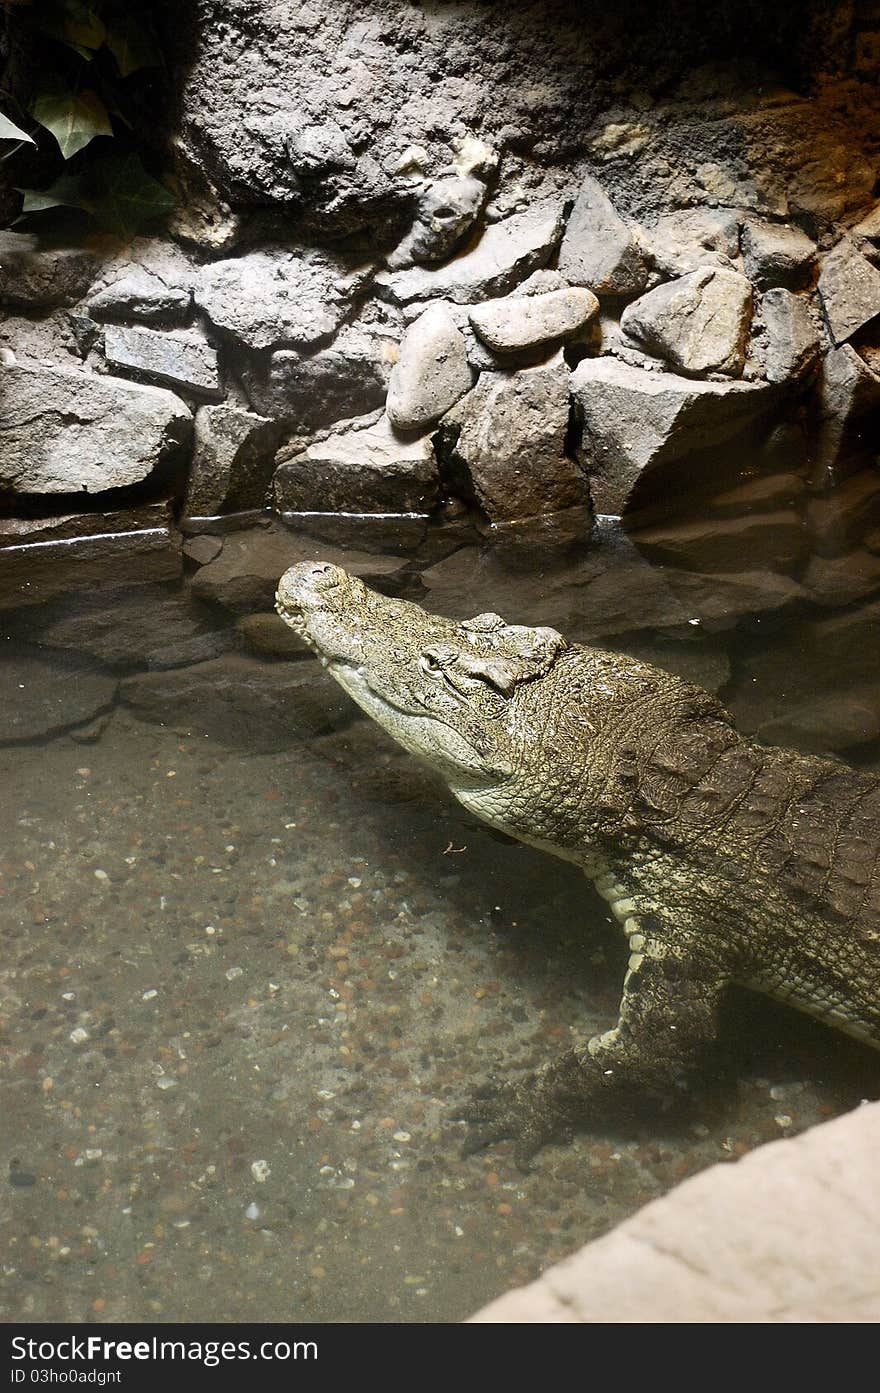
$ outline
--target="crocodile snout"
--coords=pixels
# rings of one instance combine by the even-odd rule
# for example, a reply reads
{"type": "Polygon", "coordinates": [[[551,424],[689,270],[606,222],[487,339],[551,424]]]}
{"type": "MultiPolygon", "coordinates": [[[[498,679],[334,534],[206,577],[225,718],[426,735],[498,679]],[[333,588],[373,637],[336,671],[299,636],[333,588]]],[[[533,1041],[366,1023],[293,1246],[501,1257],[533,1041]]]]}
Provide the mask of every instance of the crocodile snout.
{"type": "Polygon", "coordinates": [[[293,566],[286,571],[279,582],[276,594],[276,605],[283,617],[301,614],[309,609],[320,605],[322,597],[340,585],[347,576],[343,569],[328,562],[304,562],[293,566]]]}

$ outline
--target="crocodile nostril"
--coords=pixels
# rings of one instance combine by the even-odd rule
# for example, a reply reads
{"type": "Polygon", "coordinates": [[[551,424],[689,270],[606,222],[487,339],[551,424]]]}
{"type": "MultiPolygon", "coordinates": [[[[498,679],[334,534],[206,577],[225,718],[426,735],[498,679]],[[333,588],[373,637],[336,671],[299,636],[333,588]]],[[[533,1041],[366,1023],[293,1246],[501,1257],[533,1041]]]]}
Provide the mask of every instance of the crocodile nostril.
{"type": "Polygon", "coordinates": [[[327,589],[339,584],[344,574],[341,568],[331,563],[325,562],[319,562],[310,567],[307,573],[308,578],[321,589],[327,589]]]}

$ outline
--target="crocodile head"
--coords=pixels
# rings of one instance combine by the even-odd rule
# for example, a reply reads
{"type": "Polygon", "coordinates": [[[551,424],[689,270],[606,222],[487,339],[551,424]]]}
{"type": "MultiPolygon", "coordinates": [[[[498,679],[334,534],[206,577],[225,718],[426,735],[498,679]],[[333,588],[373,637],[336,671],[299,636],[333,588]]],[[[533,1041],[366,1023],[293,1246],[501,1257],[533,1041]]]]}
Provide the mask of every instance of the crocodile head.
{"type": "Polygon", "coordinates": [[[303,563],[288,569],[279,583],[276,600],[277,612],[316,652],[330,673],[363,709],[408,750],[429,761],[459,796],[501,786],[513,776],[528,776],[531,761],[546,764],[547,753],[541,742],[548,721],[534,719],[542,703],[535,701],[536,690],[547,678],[569,645],[554,629],[508,625],[494,612],[461,622],[430,614],[415,604],[380,595],[338,566],[327,563],[303,563]]]}

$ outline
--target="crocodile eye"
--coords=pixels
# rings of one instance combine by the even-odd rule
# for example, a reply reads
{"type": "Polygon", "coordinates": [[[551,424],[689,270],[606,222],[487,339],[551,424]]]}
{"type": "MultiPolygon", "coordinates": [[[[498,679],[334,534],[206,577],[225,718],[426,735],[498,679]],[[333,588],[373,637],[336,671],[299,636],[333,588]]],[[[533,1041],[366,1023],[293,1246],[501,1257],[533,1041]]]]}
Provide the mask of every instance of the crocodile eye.
{"type": "Polygon", "coordinates": [[[423,650],[419,659],[420,666],[425,671],[432,674],[438,674],[445,668],[454,663],[458,655],[458,651],[453,647],[441,644],[435,644],[423,650]]]}

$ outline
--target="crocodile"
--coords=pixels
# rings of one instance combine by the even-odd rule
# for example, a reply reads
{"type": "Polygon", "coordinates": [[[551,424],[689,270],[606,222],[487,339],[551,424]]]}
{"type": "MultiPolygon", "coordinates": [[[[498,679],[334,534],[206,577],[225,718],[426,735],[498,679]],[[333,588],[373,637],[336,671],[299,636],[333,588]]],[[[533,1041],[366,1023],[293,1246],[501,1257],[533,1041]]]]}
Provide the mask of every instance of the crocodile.
{"type": "Polygon", "coordinates": [[[757,743],[737,731],[732,717],[714,695],[675,675],[622,654],[570,642],[552,628],[510,624],[493,612],[460,622],[428,613],[417,604],[377,593],[335,564],[296,564],[277,586],[277,610],[360,707],[407,750],[427,761],[466,809],[499,831],[582,867],[627,938],[629,951],[617,1023],[527,1075],[479,1093],[460,1115],[471,1124],[467,1151],[510,1137],[522,1166],[547,1141],[570,1136],[574,1126],[636,1090],[663,1098],[699,1065],[718,1032],[720,1002],[731,983],[755,989],[880,1049],[880,778],[827,758],[757,743]]]}

